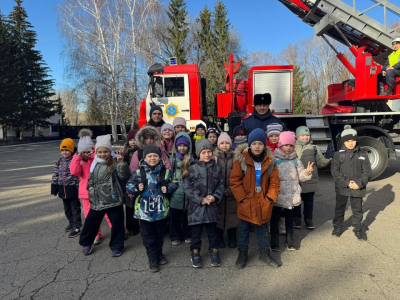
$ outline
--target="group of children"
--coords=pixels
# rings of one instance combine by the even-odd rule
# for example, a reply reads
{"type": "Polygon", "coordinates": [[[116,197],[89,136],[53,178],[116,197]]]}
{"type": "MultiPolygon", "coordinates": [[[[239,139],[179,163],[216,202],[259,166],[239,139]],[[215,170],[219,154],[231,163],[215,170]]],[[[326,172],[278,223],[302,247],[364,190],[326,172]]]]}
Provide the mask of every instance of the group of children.
{"type": "Polygon", "coordinates": [[[101,243],[100,223],[105,216],[111,228],[110,248],[112,257],[118,257],[123,253],[125,237],[140,233],[149,259],[149,271],[159,272],[159,266],[169,263],[163,253],[163,242],[167,227],[172,245],[177,246],[183,242],[190,245],[192,266],[198,268],[203,266],[201,254],[203,227],[207,230],[211,265],[217,267],[221,265],[219,249],[226,247],[224,234],[227,234],[228,247],[238,249],[237,268],[245,268],[248,257],[249,233],[254,227],[257,232],[259,259],[273,267],[280,267],[269,251],[279,251],[279,221],[284,220],[286,236],[285,243],[288,250],[296,250],[294,228],[302,228],[301,202],[306,229],[314,230],[313,217],[313,198],[318,186],[318,168],[332,163],[332,174],[336,184],[336,204],[332,235],[341,236],[347,199],[350,198],[353,211],[353,223],[355,235],[361,240],[368,239],[362,225],[362,200],[371,172],[368,156],[357,146],[357,131],[346,127],[341,135],[342,147],[334,156],[332,161],[324,157],[318,146],[313,146],[309,129],[302,125],[295,132],[282,131],[282,125],[277,123],[269,124],[266,129],[256,128],[248,136],[245,127],[239,126],[233,130],[233,142],[229,135],[214,128],[208,129],[202,124],[197,125],[193,135],[189,134],[184,119],[176,117],[172,125],[165,122],[160,129],[152,126],[143,126],[139,131],[134,129],[129,132],[126,148],[113,153],[109,135],[97,137],[95,146],[92,142],[90,130],[81,130],[78,151],[74,154],[74,142],[70,139],[63,140],[60,146],[62,158],[55,164],[51,193],[63,199],[65,213],[69,223],[66,230],[71,238],[79,235],[84,255],[92,254],[93,245],[101,243]],[[83,204],[85,223],[81,232],[81,215],[79,197],[83,204]]]}

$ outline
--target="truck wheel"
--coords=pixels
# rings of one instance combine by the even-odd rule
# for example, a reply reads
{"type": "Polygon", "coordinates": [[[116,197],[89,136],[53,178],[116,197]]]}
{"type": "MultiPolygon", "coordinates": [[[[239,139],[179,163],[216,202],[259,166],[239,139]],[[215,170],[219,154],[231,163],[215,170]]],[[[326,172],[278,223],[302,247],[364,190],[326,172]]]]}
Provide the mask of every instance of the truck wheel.
{"type": "Polygon", "coordinates": [[[388,156],[387,151],[385,147],[379,140],[372,137],[366,136],[361,136],[358,140],[358,144],[363,150],[367,152],[370,161],[372,172],[372,179],[376,178],[382,174],[386,168],[388,163],[388,156]]]}

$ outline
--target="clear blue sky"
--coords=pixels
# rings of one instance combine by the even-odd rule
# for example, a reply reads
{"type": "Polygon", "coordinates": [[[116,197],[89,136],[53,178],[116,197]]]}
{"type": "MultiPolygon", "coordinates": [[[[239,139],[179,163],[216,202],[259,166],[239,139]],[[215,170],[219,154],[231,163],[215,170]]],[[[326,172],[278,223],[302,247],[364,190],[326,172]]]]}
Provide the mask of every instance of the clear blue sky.
{"type": "MultiPolygon", "coordinates": [[[[228,17],[232,25],[235,27],[242,37],[243,48],[249,52],[261,50],[274,53],[278,53],[289,44],[295,43],[301,39],[313,35],[313,29],[305,24],[277,0],[249,0],[245,1],[235,0],[223,0],[228,10],[228,17]]],[[[69,84],[63,76],[63,63],[61,55],[62,47],[62,41],[57,26],[56,6],[64,0],[24,0],[23,5],[28,15],[28,20],[32,25],[37,34],[38,42],[36,47],[42,54],[45,61],[51,69],[51,74],[55,80],[57,89],[69,84]]],[[[191,17],[197,17],[206,4],[211,11],[218,0],[186,0],[188,11],[191,17]]],[[[0,5],[1,13],[5,15],[9,14],[15,4],[14,0],[0,0],[0,5]]],[[[357,0],[357,8],[361,6],[360,10],[373,4],[370,0],[357,0]]],[[[391,0],[391,2],[400,6],[400,0],[391,0]]],[[[350,0],[344,0],[349,4],[353,2],[350,0]]],[[[380,21],[377,13],[376,18],[380,21]]],[[[169,1],[163,0],[164,3],[169,1]]]]}

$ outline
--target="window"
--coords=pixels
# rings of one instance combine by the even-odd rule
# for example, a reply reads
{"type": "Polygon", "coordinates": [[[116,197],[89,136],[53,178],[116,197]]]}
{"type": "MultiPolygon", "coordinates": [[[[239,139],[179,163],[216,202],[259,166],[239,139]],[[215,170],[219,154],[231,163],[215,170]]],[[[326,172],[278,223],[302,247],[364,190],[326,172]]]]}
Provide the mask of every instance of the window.
{"type": "Polygon", "coordinates": [[[185,95],[184,86],[184,77],[165,77],[164,80],[166,94],[164,95],[167,97],[181,97],[185,95]]]}
{"type": "Polygon", "coordinates": [[[163,90],[163,81],[162,77],[155,77],[154,80],[154,97],[158,98],[163,97],[164,97],[163,90]]]}

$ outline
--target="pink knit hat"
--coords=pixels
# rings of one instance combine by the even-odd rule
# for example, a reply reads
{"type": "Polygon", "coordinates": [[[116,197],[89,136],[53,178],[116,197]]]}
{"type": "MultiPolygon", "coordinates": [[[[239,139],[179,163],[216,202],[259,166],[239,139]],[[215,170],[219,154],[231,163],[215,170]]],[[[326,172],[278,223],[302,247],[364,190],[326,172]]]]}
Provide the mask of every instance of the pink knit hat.
{"type": "Polygon", "coordinates": [[[175,127],[179,125],[184,126],[186,129],[186,120],[182,117],[176,117],[173,121],[173,127],[175,127]]]}
{"type": "Polygon", "coordinates": [[[295,138],[295,133],[291,131],[285,131],[280,134],[279,139],[278,146],[280,147],[284,145],[290,145],[295,146],[296,141],[295,138]]]}
{"type": "Polygon", "coordinates": [[[223,142],[227,142],[232,145],[232,141],[228,134],[226,132],[222,132],[219,137],[217,143],[218,147],[219,145],[219,144],[223,142]]]}

